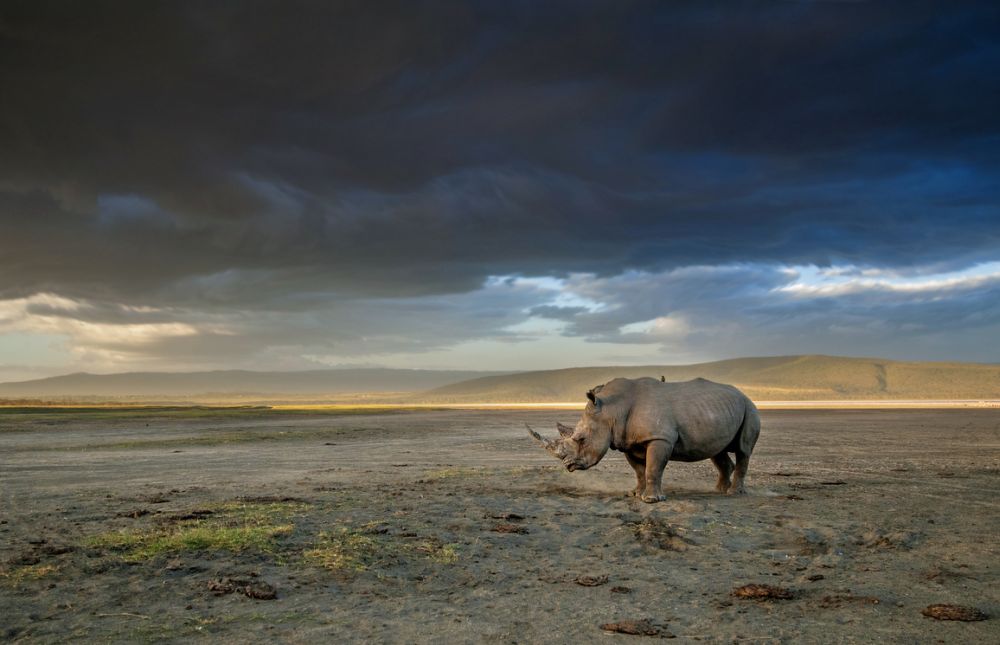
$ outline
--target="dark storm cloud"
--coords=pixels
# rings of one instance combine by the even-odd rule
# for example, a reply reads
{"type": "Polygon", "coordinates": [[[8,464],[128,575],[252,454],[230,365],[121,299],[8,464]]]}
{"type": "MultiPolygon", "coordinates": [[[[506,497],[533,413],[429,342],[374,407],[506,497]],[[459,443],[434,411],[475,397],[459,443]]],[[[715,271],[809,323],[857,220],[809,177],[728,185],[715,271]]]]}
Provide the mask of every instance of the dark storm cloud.
{"type": "Polygon", "coordinates": [[[995,252],[1000,241],[1000,119],[1000,12],[993,3],[762,3],[758,4],[594,3],[32,3],[6,2],[0,13],[0,229],[3,233],[0,294],[11,296],[43,291],[140,303],[291,307],[320,293],[399,296],[468,291],[489,275],[654,270],[697,263],[765,261],[823,264],[838,260],[883,266],[973,262],[995,252]]]}

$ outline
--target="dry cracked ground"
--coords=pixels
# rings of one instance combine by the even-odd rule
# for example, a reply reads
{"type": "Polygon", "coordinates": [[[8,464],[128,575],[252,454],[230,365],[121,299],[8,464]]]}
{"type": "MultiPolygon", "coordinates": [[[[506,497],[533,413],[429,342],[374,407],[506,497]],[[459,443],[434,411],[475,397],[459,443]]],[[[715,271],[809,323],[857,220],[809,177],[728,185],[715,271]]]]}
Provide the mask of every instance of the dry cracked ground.
{"type": "Polygon", "coordinates": [[[573,413],[546,411],[406,411],[357,414],[253,410],[53,411],[7,411],[0,416],[0,638],[15,642],[122,642],[171,641],[475,643],[557,642],[674,637],[680,642],[818,642],[983,643],[1000,641],[1000,587],[997,573],[1000,525],[1000,411],[766,411],[745,497],[718,496],[711,464],[670,464],[664,481],[670,501],[648,506],[622,495],[633,483],[632,471],[617,452],[589,472],[568,473],[529,440],[523,422],[542,428],[573,421],[573,413]],[[944,622],[921,613],[938,602],[969,607],[986,620],[944,622]]]}

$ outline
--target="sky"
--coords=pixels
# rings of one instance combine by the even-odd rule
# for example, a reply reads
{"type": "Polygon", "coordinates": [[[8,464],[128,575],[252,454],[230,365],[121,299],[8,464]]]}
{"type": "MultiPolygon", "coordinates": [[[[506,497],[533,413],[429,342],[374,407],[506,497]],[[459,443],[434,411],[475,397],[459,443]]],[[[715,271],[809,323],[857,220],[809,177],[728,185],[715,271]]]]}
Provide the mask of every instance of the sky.
{"type": "Polygon", "coordinates": [[[680,364],[733,357],[814,353],[899,359],[1000,362],[1000,5],[994,2],[293,2],[7,2],[0,10],[0,381],[78,371],[312,369],[353,365],[508,370],[611,364],[680,364]]]}

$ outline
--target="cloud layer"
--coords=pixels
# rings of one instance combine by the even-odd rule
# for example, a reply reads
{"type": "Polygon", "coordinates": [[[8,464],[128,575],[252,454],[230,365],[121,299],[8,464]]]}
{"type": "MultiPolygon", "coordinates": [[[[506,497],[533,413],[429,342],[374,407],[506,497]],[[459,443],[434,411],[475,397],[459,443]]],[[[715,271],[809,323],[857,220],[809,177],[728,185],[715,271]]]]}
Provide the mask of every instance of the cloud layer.
{"type": "Polygon", "coordinates": [[[82,364],[299,366],[311,360],[440,361],[453,366],[462,359],[435,354],[466,343],[530,343],[523,329],[613,359],[615,346],[634,345],[692,358],[800,351],[892,354],[913,358],[975,355],[976,330],[997,324],[994,278],[922,291],[890,277],[926,273],[964,281],[962,271],[1000,259],[1000,10],[992,3],[771,3],[759,5],[628,3],[320,5],[312,3],[90,3],[78,6],[14,1],[0,9],[0,295],[2,332],[54,334],[82,364]]]}

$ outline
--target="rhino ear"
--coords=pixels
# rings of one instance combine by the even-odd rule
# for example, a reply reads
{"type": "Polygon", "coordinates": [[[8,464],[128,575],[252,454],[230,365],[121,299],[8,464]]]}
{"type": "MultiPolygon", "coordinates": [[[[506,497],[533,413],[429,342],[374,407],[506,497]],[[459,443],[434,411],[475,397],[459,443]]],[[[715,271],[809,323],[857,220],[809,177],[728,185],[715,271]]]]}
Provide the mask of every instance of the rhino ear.
{"type": "Polygon", "coordinates": [[[587,397],[596,409],[600,409],[602,404],[600,399],[596,397],[595,390],[591,390],[587,392],[587,397]]]}
{"type": "Polygon", "coordinates": [[[561,423],[557,423],[557,428],[560,435],[564,437],[568,437],[572,436],[572,435],[575,430],[575,428],[567,426],[561,423]]]}

